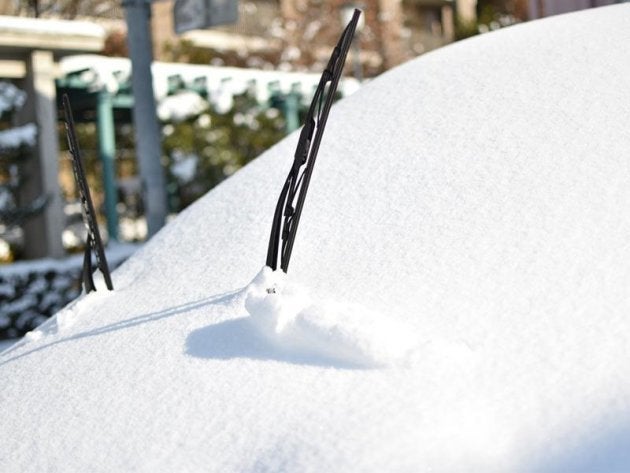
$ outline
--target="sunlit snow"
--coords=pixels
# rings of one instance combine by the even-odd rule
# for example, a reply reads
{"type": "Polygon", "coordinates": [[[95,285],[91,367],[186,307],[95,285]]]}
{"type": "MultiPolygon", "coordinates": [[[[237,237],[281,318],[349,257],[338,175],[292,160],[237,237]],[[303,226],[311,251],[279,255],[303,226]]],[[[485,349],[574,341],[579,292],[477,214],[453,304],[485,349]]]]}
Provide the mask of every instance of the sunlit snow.
{"type": "Polygon", "coordinates": [[[288,276],[263,269],[274,207],[294,153],[298,135],[291,135],[185,210],[113,274],[114,291],[86,295],[0,357],[1,471],[398,472],[620,472],[630,470],[630,290],[630,80],[629,42],[630,4],[556,17],[502,29],[429,53],[379,77],[332,108],[300,223],[288,276]]]}
{"type": "Polygon", "coordinates": [[[367,367],[375,367],[408,362],[417,342],[412,331],[388,314],[378,314],[358,304],[348,304],[330,300],[315,301],[305,288],[290,283],[283,271],[273,271],[266,266],[246,289],[245,307],[250,315],[252,324],[279,349],[293,355],[301,355],[314,362],[321,358],[330,362],[367,367]]]}

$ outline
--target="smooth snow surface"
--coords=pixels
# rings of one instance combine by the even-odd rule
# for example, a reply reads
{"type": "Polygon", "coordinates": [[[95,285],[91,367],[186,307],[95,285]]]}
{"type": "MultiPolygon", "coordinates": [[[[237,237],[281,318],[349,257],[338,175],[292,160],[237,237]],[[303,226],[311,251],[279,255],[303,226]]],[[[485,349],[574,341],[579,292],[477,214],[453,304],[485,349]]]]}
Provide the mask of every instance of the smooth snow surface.
{"type": "Polygon", "coordinates": [[[332,109],[304,209],[287,279],[262,271],[274,207],[293,155],[297,134],[291,136],[192,205],[113,274],[116,291],[88,295],[60,314],[62,323],[53,330],[53,321],[29,341],[0,356],[1,471],[288,472],[505,472],[630,471],[630,127],[629,5],[618,5],[520,25],[468,40],[429,54],[381,76],[332,109]]]}

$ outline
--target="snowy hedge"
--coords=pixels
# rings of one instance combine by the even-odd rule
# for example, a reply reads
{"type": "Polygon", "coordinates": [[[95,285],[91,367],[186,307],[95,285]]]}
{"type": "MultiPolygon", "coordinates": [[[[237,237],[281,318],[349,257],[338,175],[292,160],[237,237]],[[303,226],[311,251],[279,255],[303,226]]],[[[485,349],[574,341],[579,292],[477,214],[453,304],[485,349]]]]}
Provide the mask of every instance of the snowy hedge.
{"type": "MultiPolygon", "coordinates": [[[[0,340],[17,338],[32,330],[79,296],[81,292],[81,278],[82,256],[75,256],[62,260],[47,259],[17,263],[0,269],[0,340]]],[[[111,271],[120,265],[135,249],[135,245],[119,245],[106,253],[111,271]]]]}
{"type": "Polygon", "coordinates": [[[0,274],[0,339],[17,338],[41,324],[45,319],[52,315],[80,294],[80,267],[70,268],[39,270],[11,274],[6,276],[0,274]]]}

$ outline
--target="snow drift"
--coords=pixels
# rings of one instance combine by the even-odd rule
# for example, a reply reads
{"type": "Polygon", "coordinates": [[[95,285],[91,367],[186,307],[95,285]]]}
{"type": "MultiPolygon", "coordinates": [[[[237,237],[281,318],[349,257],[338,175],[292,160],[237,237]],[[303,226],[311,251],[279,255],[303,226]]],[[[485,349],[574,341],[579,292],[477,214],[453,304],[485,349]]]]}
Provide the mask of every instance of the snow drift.
{"type": "Polygon", "coordinates": [[[305,288],[287,282],[286,274],[280,270],[275,272],[266,266],[246,289],[245,306],[256,329],[284,351],[293,355],[302,355],[313,360],[324,359],[359,367],[376,367],[407,362],[415,347],[413,332],[405,329],[404,325],[388,316],[376,313],[358,304],[351,304],[330,300],[314,301],[305,288]]]}
{"type": "Polygon", "coordinates": [[[265,292],[274,276],[261,271],[275,202],[291,161],[298,135],[292,135],[190,207],[112,275],[116,291],[96,297],[90,294],[60,315],[60,330],[45,330],[0,356],[1,471],[604,471],[630,470],[630,379],[627,375],[630,352],[630,133],[626,120],[630,116],[629,5],[618,5],[510,27],[430,53],[384,75],[332,108],[304,209],[287,280],[276,294],[265,292]]]}

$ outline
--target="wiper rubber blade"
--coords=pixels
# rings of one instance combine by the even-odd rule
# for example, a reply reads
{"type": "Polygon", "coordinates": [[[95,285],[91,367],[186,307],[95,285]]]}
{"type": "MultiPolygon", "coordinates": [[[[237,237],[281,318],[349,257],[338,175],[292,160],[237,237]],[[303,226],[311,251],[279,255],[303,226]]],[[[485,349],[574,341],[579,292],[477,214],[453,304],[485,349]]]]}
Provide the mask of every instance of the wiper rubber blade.
{"type": "Polygon", "coordinates": [[[325,127],[343,69],[350,45],[352,41],[361,12],[356,8],[352,18],[346,27],[332,53],[329,61],[322,75],[313,99],[309,108],[306,121],[301,131],[292,166],[281,192],[274,214],[267,255],[266,265],[275,271],[278,266],[278,259],[280,259],[280,268],[286,273],[288,268],[300,218],[315,162],[325,127]]]}

